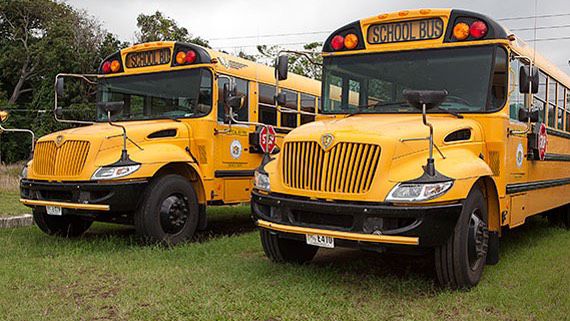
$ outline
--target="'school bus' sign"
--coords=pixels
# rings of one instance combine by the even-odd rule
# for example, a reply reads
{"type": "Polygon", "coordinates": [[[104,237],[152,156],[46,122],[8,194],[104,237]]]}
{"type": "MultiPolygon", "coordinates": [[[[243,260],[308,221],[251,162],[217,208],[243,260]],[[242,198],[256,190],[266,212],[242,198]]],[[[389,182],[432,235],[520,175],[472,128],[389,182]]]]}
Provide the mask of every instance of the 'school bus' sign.
{"type": "Polygon", "coordinates": [[[370,44],[379,44],[399,42],[427,40],[440,38],[443,34],[443,21],[438,18],[433,18],[427,19],[399,22],[376,24],[369,27],[367,39],[370,44]]]}
{"type": "Polygon", "coordinates": [[[126,66],[129,68],[137,68],[158,65],[166,64],[170,62],[171,56],[171,52],[169,48],[161,48],[161,49],[145,51],[129,53],[126,58],[126,66]]]}

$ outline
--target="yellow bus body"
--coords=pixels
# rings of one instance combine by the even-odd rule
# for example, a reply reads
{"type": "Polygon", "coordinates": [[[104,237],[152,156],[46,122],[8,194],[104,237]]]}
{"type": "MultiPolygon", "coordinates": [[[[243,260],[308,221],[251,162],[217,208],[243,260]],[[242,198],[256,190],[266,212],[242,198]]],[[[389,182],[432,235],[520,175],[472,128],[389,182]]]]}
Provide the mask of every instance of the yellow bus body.
{"type": "MultiPolygon", "coordinates": [[[[172,66],[170,62],[176,61],[175,42],[154,42],[134,45],[117,53],[123,70],[119,73],[98,75],[99,80],[163,73],[167,79],[170,72],[200,68],[209,70],[213,76],[212,87],[212,109],[206,116],[196,118],[164,119],[125,121],[117,123],[125,127],[129,139],[127,148],[130,159],[141,164],[140,169],[126,177],[109,180],[93,181],[92,176],[97,169],[114,163],[120,158],[123,142],[121,129],[110,125],[104,121],[91,125],[54,132],[38,139],[34,158],[28,163],[27,176],[22,181],[22,203],[40,209],[46,206],[57,206],[63,208],[63,214],[75,214],[74,210],[83,210],[82,214],[91,215],[91,219],[132,223],[132,214],[136,211],[148,182],[160,175],[175,174],[185,177],[192,185],[200,205],[213,204],[232,204],[249,201],[252,185],[253,170],[261,163],[262,153],[255,153],[248,137],[257,130],[255,125],[228,124],[218,119],[218,103],[223,89],[218,87],[219,79],[230,77],[247,82],[248,122],[262,122],[259,116],[259,86],[275,86],[274,68],[213,50],[186,44],[210,60],[184,66],[172,66]],[[126,67],[128,54],[150,51],[167,48],[171,55],[169,63],[135,68],[126,67]],[[118,200],[107,194],[117,187],[127,185],[137,186],[129,189],[129,198],[118,200]],[[82,199],[78,196],[84,187],[84,183],[99,191],[99,198],[92,195],[82,199]],[[160,133],[169,130],[173,135],[152,137],[152,133],[160,133]],[[109,197],[115,202],[129,204],[108,204],[109,197]],[[78,186],[75,193],[70,186],[78,186]],[[121,207],[120,213],[114,213],[121,207]]],[[[288,100],[300,105],[301,93],[310,99],[315,112],[320,90],[320,82],[298,75],[291,75],[289,80],[281,82],[280,87],[298,93],[295,98],[289,96],[288,100]]],[[[283,136],[292,129],[281,125],[281,113],[275,112],[279,116],[276,125],[278,131],[277,144],[281,144],[283,136]]],[[[296,115],[299,124],[301,115],[296,115]]]]}
{"type": "MultiPolygon", "coordinates": [[[[421,112],[413,114],[378,114],[338,115],[333,119],[322,119],[297,129],[286,136],[283,149],[276,159],[263,167],[270,181],[270,190],[254,188],[253,201],[258,224],[262,229],[262,241],[270,258],[277,261],[287,260],[286,247],[273,237],[297,239],[297,246],[304,247],[305,235],[312,234],[331,237],[341,245],[363,247],[371,242],[379,245],[378,250],[396,244],[409,248],[436,247],[440,244],[432,242],[433,234],[441,233],[447,239],[448,235],[438,229],[424,230],[422,235],[404,231],[413,220],[401,225],[402,232],[363,231],[356,228],[367,215],[397,213],[404,217],[406,211],[434,208],[433,216],[453,206],[463,204],[474,187],[478,185],[483,192],[488,212],[487,227],[492,237],[499,236],[503,227],[512,228],[521,225],[529,217],[570,203],[570,135],[570,85],[570,77],[533,50],[519,38],[507,32],[505,36],[489,39],[458,41],[445,41],[454,27],[449,23],[454,9],[418,9],[382,14],[358,21],[334,32],[327,42],[336,34],[346,34],[350,28],[358,35],[362,47],[351,50],[329,51],[322,52],[325,59],[333,57],[358,57],[378,53],[401,53],[433,49],[496,45],[505,49],[510,57],[521,56],[531,57],[538,68],[550,79],[547,86],[559,86],[557,99],[544,98],[555,103],[551,111],[560,112],[555,119],[562,119],[559,125],[548,126],[548,146],[545,160],[531,160],[525,124],[510,115],[508,95],[514,90],[518,91],[513,67],[503,71],[509,77],[507,99],[502,108],[492,112],[463,114],[464,118],[460,119],[448,114],[428,114],[428,119],[434,126],[434,143],[445,157],[434,151],[436,171],[453,180],[452,188],[443,195],[427,201],[392,204],[386,200],[391,190],[401,183],[411,181],[422,176],[428,154],[428,141],[408,139],[429,137],[429,130],[422,122],[421,112]],[[366,37],[372,25],[437,18],[443,22],[443,35],[437,39],[371,44],[366,37]],[[471,132],[470,139],[450,142],[444,140],[448,135],[466,128],[471,132]],[[522,164],[517,165],[517,149],[524,148],[522,164]],[[328,135],[333,137],[332,147],[324,143],[328,135]],[[354,213],[354,221],[342,217],[354,213]],[[379,146],[379,151],[373,151],[373,146],[379,146]],[[320,216],[314,213],[327,213],[320,216]]],[[[330,101],[340,100],[339,88],[331,84],[330,101]]],[[[489,26],[499,26],[489,18],[475,14],[476,19],[484,19],[489,26]]],[[[524,97],[526,103],[533,98],[527,93],[524,97]]],[[[325,82],[323,77],[323,104],[325,97],[325,82]]],[[[299,260],[311,259],[309,255],[303,258],[295,256],[299,260]]],[[[548,110],[543,119],[549,119],[548,110]]],[[[546,88],[545,93],[555,92],[546,88]]]]}

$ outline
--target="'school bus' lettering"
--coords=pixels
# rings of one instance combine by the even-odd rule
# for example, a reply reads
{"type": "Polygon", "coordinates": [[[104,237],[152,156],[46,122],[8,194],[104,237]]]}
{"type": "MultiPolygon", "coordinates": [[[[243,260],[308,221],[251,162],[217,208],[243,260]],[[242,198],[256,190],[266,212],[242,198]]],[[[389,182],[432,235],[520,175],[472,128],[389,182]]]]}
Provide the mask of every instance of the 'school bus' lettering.
{"type": "Polygon", "coordinates": [[[146,51],[139,52],[129,53],[126,58],[126,66],[129,68],[137,68],[158,65],[166,64],[170,62],[171,53],[169,48],[162,48],[162,49],[146,51]]]}
{"type": "Polygon", "coordinates": [[[441,38],[443,31],[443,21],[438,18],[428,19],[401,22],[387,23],[372,25],[368,30],[368,42],[371,44],[379,44],[396,42],[425,40],[441,38]]]}

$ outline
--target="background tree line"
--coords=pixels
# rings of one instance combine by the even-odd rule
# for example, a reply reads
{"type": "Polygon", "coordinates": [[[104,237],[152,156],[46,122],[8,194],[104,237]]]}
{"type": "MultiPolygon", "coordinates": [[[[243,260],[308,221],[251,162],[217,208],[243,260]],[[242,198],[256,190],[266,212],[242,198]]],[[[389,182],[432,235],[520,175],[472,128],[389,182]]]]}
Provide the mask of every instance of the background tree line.
{"type": "MultiPolygon", "coordinates": [[[[54,103],[53,84],[56,75],[61,72],[70,73],[94,73],[104,58],[130,44],[119,40],[113,33],[103,28],[101,22],[84,10],[78,10],[65,3],[48,0],[0,0],[0,110],[10,110],[11,115],[5,126],[31,129],[40,136],[66,127],[54,120],[52,112],[54,103]]],[[[137,19],[136,42],[142,42],[171,40],[195,43],[210,48],[208,40],[193,35],[185,27],[179,26],[177,22],[158,11],[153,14],[140,14],[137,19]]],[[[22,134],[2,134],[0,138],[0,161],[11,163],[28,157],[31,142],[30,138],[22,134]]],[[[241,51],[234,53],[244,58],[272,65],[274,58],[281,48],[277,46],[258,46],[258,55],[248,55],[241,51]]],[[[291,55],[289,70],[315,78],[320,78],[320,71],[303,59],[291,55]]],[[[305,46],[306,50],[314,52],[314,56],[318,61],[319,43],[312,43],[305,46]]],[[[82,101],[82,97],[71,97],[70,100],[82,101]]]]}

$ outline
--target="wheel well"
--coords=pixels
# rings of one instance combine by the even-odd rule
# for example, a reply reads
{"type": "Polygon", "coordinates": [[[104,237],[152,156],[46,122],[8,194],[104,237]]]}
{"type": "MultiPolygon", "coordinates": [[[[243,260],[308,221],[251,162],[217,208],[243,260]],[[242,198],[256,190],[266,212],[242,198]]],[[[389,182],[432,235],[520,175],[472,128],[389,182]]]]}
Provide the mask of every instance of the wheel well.
{"type": "Polygon", "coordinates": [[[192,185],[196,194],[199,204],[206,204],[206,199],[204,186],[196,169],[186,163],[170,163],[165,165],[156,172],[152,179],[159,177],[170,174],[176,174],[187,178],[192,185]]]}
{"type": "Polygon", "coordinates": [[[489,176],[485,176],[478,179],[475,185],[480,187],[484,194],[486,201],[487,199],[488,217],[488,226],[490,231],[500,232],[500,208],[498,196],[498,191],[495,184],[494,180],[489,176]]]}

